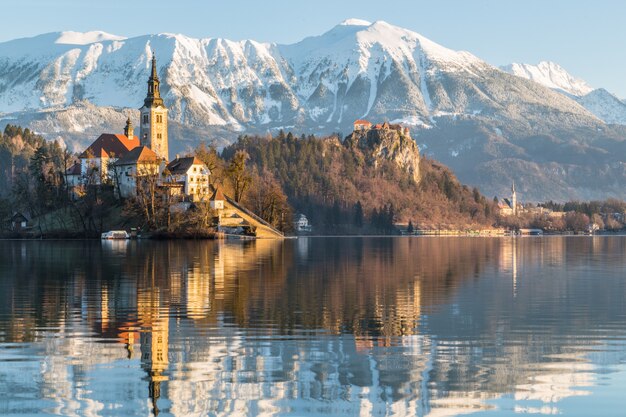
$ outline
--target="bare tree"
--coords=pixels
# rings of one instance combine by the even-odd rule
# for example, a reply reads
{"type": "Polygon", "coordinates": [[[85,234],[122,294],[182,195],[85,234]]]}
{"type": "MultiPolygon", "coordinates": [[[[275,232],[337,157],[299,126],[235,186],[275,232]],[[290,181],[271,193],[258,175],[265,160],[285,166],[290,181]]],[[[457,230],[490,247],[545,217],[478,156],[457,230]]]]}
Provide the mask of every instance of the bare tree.
{"type": "Polygon", "coordinates": [[[246,168],[246,161],[250,158],[247,152],[243,150],[237,150],[235,154],[229,163],[227,170],[227,174],[229,179],[232,184],[234,192],[234,199],[237,203],[241,201],[251,182],[251,177],[246,168]]]}

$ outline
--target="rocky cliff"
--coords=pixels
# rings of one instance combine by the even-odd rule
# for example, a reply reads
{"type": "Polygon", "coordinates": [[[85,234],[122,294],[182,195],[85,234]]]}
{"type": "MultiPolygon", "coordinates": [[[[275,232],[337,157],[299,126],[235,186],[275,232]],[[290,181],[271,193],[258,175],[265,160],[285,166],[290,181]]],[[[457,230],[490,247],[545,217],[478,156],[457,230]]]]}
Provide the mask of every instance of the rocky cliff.
{"type": "Polygon", "coordinates": [[[420,156],[418,147],[415,142],[410,136],[409,129],[399,125],[386,125],[384,126],[361,130],[356,130],[345,139],[344,144],[346,147],[359,149],[363,153],[366,158],[368,163],[376,166],[385,161],[389,161],[395,164],[408,173],[417,184],[420,180],[420,156]]]}

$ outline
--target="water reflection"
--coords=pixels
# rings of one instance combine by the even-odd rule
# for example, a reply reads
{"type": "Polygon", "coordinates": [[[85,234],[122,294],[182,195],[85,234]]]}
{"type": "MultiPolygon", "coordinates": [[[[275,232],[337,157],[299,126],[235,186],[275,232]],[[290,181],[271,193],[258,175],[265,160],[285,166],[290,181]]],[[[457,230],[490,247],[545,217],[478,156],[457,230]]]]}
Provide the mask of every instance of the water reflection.
{"type": "Polygon", "coordinates": [[[455,415],[479,412],[561,414],[568,398],[593,398],[599,372],[605,373],[624,360],[626,239],[620,237],[558,238],[299,239],[295,241],[219,242],[0,242],[0,413],[80,415],[144,415],[149,412],[164,415],[455,415]]]}

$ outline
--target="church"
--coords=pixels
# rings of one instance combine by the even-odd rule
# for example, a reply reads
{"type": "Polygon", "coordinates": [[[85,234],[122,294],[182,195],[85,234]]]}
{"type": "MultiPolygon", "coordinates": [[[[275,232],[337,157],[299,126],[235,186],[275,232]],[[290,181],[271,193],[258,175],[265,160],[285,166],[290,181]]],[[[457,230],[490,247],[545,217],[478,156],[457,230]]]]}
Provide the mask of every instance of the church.
{"type": "Polygon", "coordinates": [[[79,155],[79,161],[67,170],[66,177],[69,184],[76,188],[89,186],[112,185],[118,197],[126,198],[136,195],[138,178],[158,174],[159,183],[173,194],[194,201],[208,199],[211,195],[208,187],[210,171],[198,158],[176,158],[169,163],[168,120],[168,111],[160,92],[160,82],[157,71],[156,58],[153,54],[151,62],[151,71],[148,79],[147,94],[140,109],[139,136],[135,136],[133,124],[129,116],[122,134],[103,133],[83,152],[79,155]]]}
{"type": "Polygon", "coordinates": [[[168,124],[168,110],[161,95],[156,59],[153,54],[151,62],[151,70],[148,80],[147,93],[142,106],[139,110],[139,136],[135,136],[133,122],[129,116],[122,134],[103,133],[84,151],[79,155],[79,161],[67,170],[65,176],[68,183],[72,188],[75,200],[81,197],[88,187],[111,187],[116,198],[128,198],[137,197],[139,190],[154,186],[170,197],[170,204],[190,209],[194,202],[207,201],[211,208],[217,212],[217,223],[218,231],[229,234],[252,233],[258,238],[284,238],[283,234],[267,222],[225,195],[218,187],[213,188],[209,184],[210,170],[201,160],[193,156],[179,157],[169,160],[168,124]]]}

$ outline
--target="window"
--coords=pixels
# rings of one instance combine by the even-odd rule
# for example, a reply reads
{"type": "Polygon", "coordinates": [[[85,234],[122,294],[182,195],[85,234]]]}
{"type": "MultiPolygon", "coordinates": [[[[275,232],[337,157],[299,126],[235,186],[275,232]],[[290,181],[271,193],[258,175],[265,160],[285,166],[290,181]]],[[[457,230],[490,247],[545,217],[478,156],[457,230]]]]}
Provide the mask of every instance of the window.
{"type": "Polygon", "coordinates": [[[194,167],[193,170],[193,172],[197,172],[197,167],[194,167]]]}
{"type": "Polygon", "coordinates": [[[161,139],[162,137],[162,136],[159,132],[157,135],[157,139],[161,139]]]}
{"type": "Polygon", "coordinates": [[[144,124],[148,124],[149,122],[149,114],[148,116],[147,114],[143,116],[143,122],[144,124]]]}

